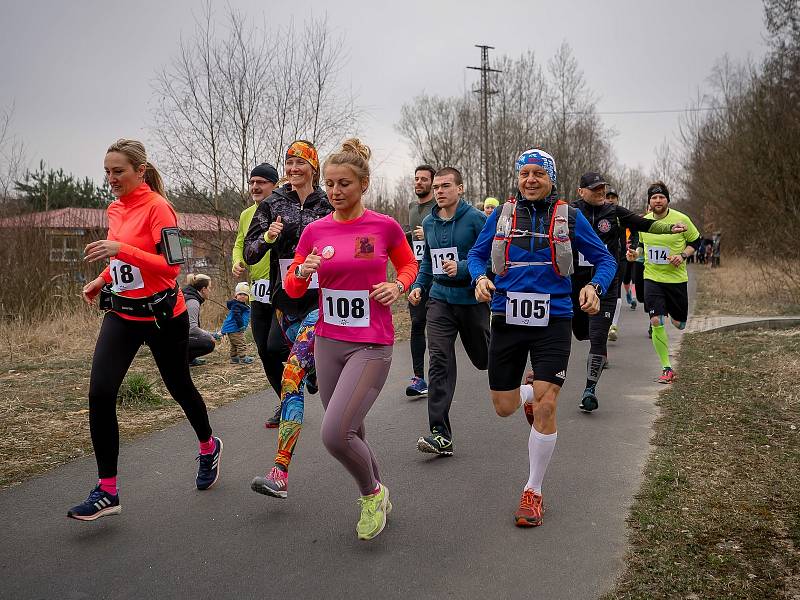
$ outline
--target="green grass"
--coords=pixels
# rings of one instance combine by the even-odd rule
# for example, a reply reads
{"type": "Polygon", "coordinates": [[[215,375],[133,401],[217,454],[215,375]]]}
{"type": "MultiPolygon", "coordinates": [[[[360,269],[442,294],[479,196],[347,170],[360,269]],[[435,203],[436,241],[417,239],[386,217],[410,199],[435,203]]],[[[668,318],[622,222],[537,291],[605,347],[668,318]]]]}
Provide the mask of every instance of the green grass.
{"type": "Polygon", "coordinates": [[[646,467],[645,480],[629,520],[631,546],[624,571],[615,590],[605,599],[716,598],[761,599],[800,598],[800,418],[800,330],[692,334],[684,337],[678,360],[680,378],[660,396],[661,415],[655,426],[652,454],[646,467]]]}

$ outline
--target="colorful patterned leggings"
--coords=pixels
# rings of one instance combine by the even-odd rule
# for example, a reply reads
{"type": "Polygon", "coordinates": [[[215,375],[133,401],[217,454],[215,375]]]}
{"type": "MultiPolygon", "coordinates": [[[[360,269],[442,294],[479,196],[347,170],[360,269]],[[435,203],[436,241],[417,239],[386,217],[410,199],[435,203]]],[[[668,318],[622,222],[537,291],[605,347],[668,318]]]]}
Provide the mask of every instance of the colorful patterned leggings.
{"type": "Polygon", "coordinates": [[[302,427],[304,412],[304,389],[307,377],[315,375],[314,366],[314,334],[319,312],[315,309],[301,319],[291,320],[278,310],[276,316],[286,337],[292,345],[291,350],[283,371],[281,386],[281,419],[278,429],[278,445],[274,465],[287,472],[302,427]]]}

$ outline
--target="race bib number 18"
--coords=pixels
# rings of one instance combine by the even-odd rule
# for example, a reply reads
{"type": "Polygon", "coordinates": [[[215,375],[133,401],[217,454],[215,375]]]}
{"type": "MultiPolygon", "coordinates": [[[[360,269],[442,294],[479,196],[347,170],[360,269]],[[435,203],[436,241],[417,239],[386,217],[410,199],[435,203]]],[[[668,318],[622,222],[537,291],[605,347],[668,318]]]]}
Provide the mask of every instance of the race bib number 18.
{"type": "Polygon", "coordinates": [[[109,266],[112,279],[112,291],[117,292],[140,289],[144,287],[143,279],[139,268],[118,259],[112,259],[109,266]]]}
{"type": "Polygon", "coordinates": [[[549,322],[550,300],[550,294],[525,293],[507,292],[506,315],[506,323],[509,324],[529,326],[547,326],[549,322]]]}
{"type": "Polygon", "coordinates": [[[647,259],[651,264],[662,265],[669,264],[668,256],[670,255],[670,251],[668,247],[652,246],[647,246],[647,259]]]}
{"type": "Polygon", "coordinates": [[[325,323],[339,326],[368,328],[370,324],[369,301],[369,291],[337,290],[322,288],[323,302],[323,319],[325,323]]]}

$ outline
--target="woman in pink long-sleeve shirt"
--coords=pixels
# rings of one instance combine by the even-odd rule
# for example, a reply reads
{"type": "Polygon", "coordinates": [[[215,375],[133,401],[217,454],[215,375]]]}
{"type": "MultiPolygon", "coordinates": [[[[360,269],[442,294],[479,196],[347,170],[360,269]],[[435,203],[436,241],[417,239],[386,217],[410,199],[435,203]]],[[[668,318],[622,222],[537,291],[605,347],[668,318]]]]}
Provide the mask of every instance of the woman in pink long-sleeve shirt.
{"type": "Polygon", "coordinates": [[[390,217],[365,209],[361,198],[369,184],[369,149],[355,138],[344,142],[340,151],[330,156],[324,164],[323,171],[328,197],[336,212],[308,225],[301,235],[284,287],[290,297],[300,297],[305,293],[312,275],[317,272],[321,292],[319,298],[319,319],[316,327],[315,358],[321,399],[326,410],[322,425],[323,442],[331,454],[342,463],[355,479],[360,489],[361,516],[356,528],[359,539],[369,540],[378,535],[385,527],[387,514],[392,508],[387,487],[382,483],[375,457],[365,439],[364,420],[388,377],[394,339],[391,306],[416,278],[418,266],[400,225],[390,217]],[[389,260],[397,272],[396,282],[386,281],[389,260]]]}

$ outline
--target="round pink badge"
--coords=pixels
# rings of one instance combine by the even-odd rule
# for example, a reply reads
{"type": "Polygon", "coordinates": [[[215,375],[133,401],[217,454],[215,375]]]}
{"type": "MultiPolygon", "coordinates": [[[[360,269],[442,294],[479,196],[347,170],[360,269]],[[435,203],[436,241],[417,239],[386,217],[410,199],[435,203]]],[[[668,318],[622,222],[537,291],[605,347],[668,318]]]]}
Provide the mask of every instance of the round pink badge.
{"type": "Polygon", "coordinates": [[[335,252],[333,246],[327,245],[329,246],[324,247],[322,251],[322,256],[323,258],[328,259],[332,258],[335,252]]]}

